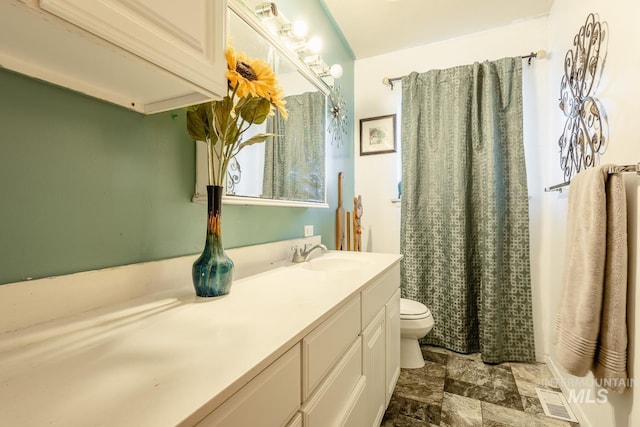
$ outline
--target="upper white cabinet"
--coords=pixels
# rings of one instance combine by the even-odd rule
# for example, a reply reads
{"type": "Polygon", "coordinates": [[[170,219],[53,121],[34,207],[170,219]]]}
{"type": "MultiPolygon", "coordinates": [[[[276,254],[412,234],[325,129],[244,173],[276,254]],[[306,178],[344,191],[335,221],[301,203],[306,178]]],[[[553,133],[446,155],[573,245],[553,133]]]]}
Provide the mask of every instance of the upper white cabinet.
{"type": "Polygon", "coordinates": [[[226,92],[226,61],[224,55],[226,40],[226,0],[193,0],[186,3],[167,0],[55,0],[26,1],[11,0],[0,3],[0,66],[44,80],[147,114],[158,112],[219,98],[226,92]]]}

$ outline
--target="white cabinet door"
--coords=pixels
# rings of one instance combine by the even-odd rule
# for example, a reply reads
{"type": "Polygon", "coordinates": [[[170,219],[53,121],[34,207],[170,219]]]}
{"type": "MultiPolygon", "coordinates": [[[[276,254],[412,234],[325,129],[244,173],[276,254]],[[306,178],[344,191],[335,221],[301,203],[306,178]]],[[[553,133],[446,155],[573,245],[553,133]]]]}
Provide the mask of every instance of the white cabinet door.
{"type": "Polygon", "coordinates": [[[378,312],[388,301],[393,295],[400,285],[400,272],[399,263],[396,263],[395,265],[371,282],[362,292],[362,324],[363,328],[370,323],[373,318],[378,312]]]}
{"type": "Polygon", "coordinates": [[[368,407],[366,412],[367,417],[364,426],[380,426],[387,404],[386,399],[386,381],[385,370],[386,366],[385,325],[385,307],[383,306],[375,317],[362,333],[363,339],[363,374],[366,379],[366,394],[368,403],[368,407]]]}
{"type": "Polygon", "coordinates": [[[211,92],[212,97],[226,92],[226,62],[224,58],[225,41],[226,0],[191,0],[187,2],[166,0],[41,0],[40,5],[43,9],[96,35],[211,92]]]}
{"type": "Polygon", "coordinates": [[[296,344],[293,348],[278,359],[210,414],[198,423],[198,427],[228,427],[251,426],[285,426],[300,407],[301,383],[300,372],[301,368],[300,345],[296,344]]]}
{"type": "Polygon", "coordinates": [[[386,404],[388,406],[400,373],[400,300],[401,296],[399,288],[394,295],[386,304],[386,317],[385,321],[386,333],[386,404]]]}

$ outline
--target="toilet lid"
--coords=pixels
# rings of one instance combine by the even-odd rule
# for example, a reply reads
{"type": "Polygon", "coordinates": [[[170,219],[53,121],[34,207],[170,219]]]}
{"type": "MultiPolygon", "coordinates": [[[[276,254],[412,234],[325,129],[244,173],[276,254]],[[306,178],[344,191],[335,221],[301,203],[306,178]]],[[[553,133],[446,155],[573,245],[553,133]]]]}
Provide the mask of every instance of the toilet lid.
{"type": "Polygon", "coordinates": [[[417,316],[422,315],[425,317],[431,314],[427,307],[423,304],[419,302],[409,299],[401,298],[400,305],[400,314],[403,315],[417,316]]]}

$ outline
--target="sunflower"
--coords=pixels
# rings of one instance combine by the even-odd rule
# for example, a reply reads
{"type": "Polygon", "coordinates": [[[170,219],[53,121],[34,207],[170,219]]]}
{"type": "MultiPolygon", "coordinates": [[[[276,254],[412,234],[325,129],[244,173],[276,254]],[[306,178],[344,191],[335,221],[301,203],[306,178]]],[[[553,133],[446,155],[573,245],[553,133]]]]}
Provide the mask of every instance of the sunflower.
{"type": "Polygon", "coordinates": [[[288,116],[287,112],[284,106],[286,102],[282,90],[279,86],[276,76],[270,65],[264,61],[257,59],[251,59],[245,56],[244,53],[238,53],[229,45],[226,50],[226,56],[228,67],[226,75],[231,90],[235,90],[236,94],[240,99],[250,95],[256,97],[260,97],[269,100],[273,107],[277,108],[283,118],[286,120],[288,116]]]}
{"type": "Polygon", "coordinates": [[[271,104],[278,110],[281,116],[284,120],[288,120],[288,113],[285,107],[286,102],[284,99],[284,94],[281,88],[278,87],[277,90],[271,93],[270,100],[271,104]]]}
{"type": "Polygon", "coordinates": [[[241,136],[252,124],[261,124],[277,109],[285,121],[289,117],[285,107],[284,94],[271,67],[264,61],[257,59],[251,59],[235,51],[229,44],[225,52],[228,67],[226,75],[228,81],[227,94],[223,99],[189,107],[187,114],[187,129],[193,139],[207,142],[209,162],[209,179],[211,185],[223,185],[229,162],[246,146],[263,142],[273,134],[259,133],[246,138],[241,136]]]}
{"type": "Polygon", "coordinates": [[[275,74],[269,65],[265,62],[261,60],[248,58],[242,53],[235,52],[232,47],[228,47],[226,53],[228,68],[226,75],[231,89],[235,90],[238,97],[242,98],[249,95],[270,99],[270,93],[275,92],[278,84],[275,74]]]}

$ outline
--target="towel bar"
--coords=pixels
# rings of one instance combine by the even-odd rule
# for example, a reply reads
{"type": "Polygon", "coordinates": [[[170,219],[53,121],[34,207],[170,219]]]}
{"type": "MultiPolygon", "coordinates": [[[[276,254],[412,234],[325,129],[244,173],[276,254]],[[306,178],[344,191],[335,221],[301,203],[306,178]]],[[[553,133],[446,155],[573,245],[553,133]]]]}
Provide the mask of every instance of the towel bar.
{"type": "MultiPolygon", "coordinates": [[[[640,163],[633,165],[624,165],[616,166],[618,165],[613,165],[608,168],[607,173],[610,174],[625,172],[634,172],[640,176],[640,163]]],[[[547,192],[557,191],[562,192],[565,187],[569,186],[570,182],[564,182],[566,183],[557,184],[549,187],[545,187],[544,191],[547,192]]]]}

